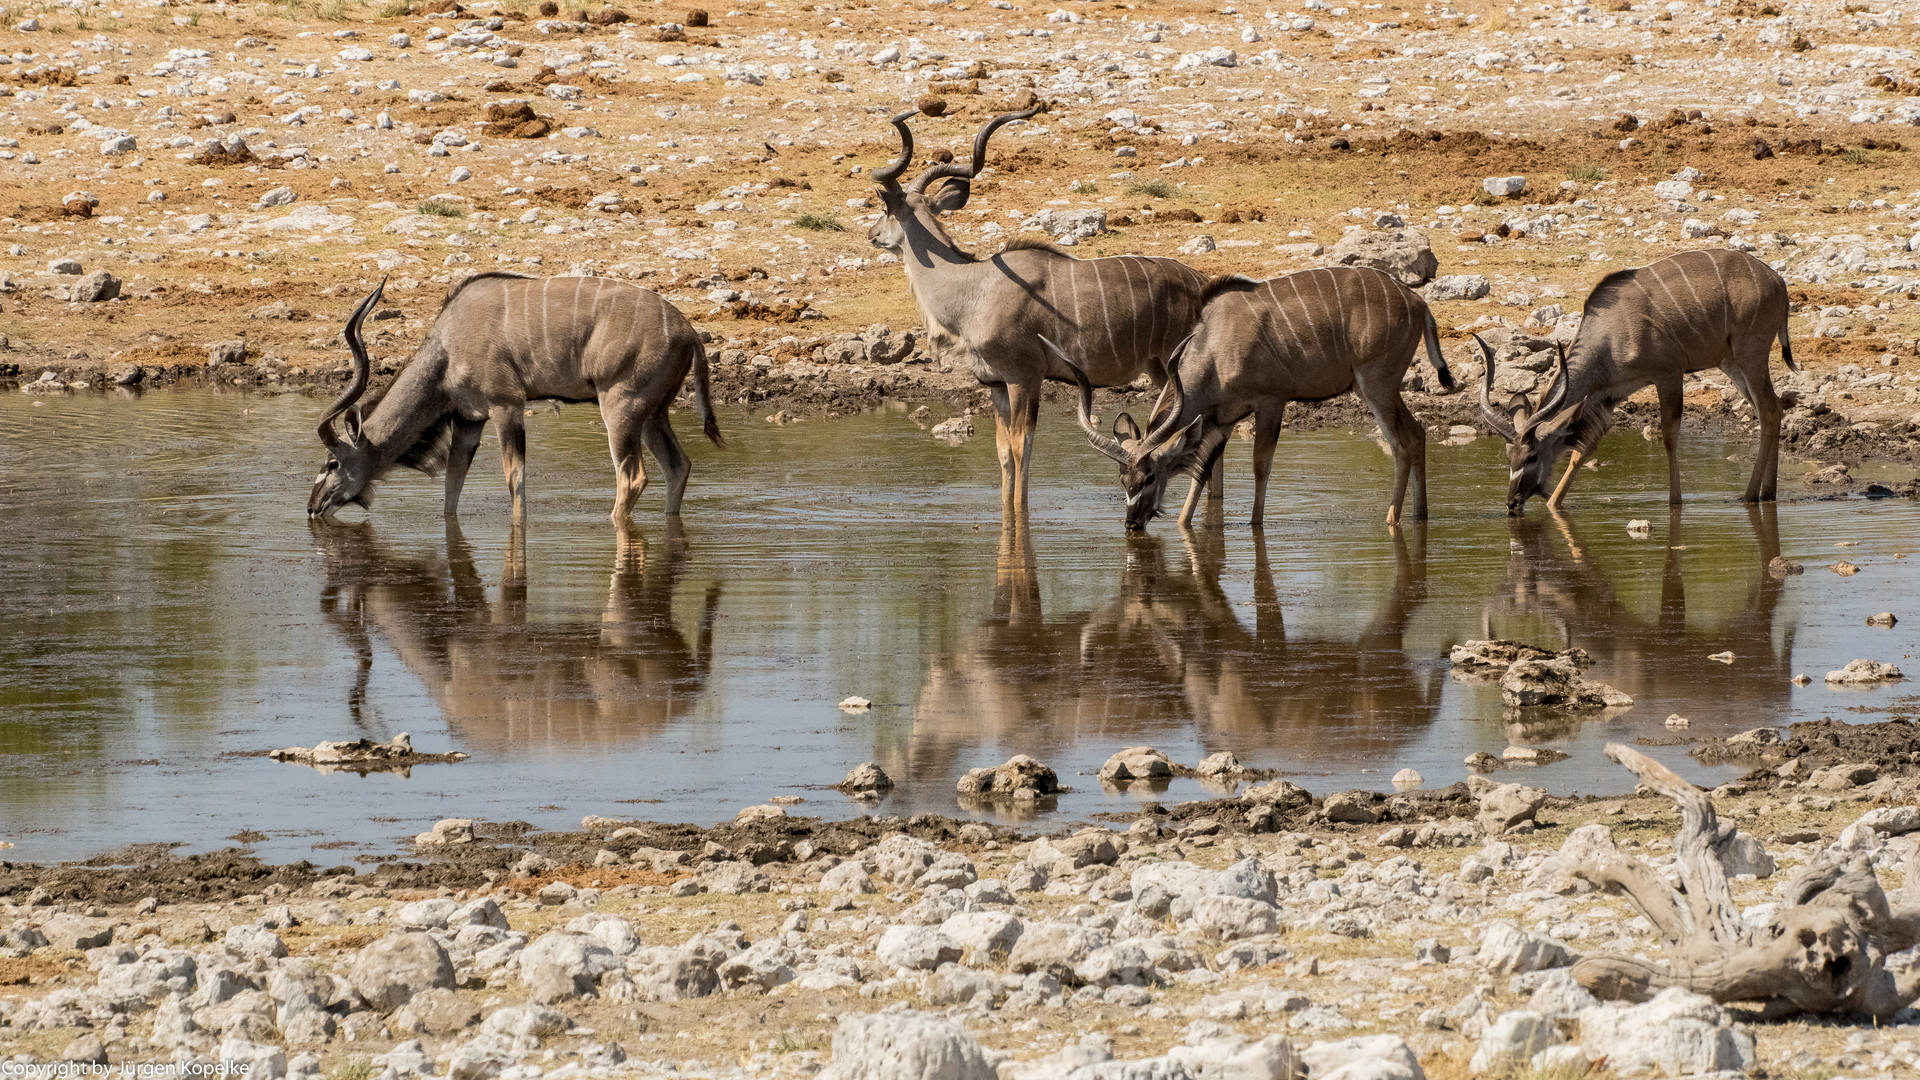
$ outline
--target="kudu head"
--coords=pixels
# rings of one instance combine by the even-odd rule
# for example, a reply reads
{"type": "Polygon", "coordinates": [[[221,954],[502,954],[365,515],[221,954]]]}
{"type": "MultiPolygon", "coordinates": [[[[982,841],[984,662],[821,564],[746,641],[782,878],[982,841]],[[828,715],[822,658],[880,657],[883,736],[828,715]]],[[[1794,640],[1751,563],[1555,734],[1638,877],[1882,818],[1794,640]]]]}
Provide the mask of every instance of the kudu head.
{"type": "Polygon", "coordinates": [[[893,115],[890,120],[901,138],[901,153],[895,161],[871,174],[881,200],[884,215],[869,229],[869,240],[874,246],[900,254],[914,232],[930,236],[947,247],[955,246],[938,220],[939,215],[965,207],[970,195],[971,180],[985,167],[987,144],[994,132],[1007,123],[1032,117],[1043,107],[1037,104],[1027,110],[994,116],[977,134],[971,159],[965,162],[942,161],[929,166],[903,188],[898,179],[912,161],[914,139],[906,121],[921,111],[936,116],[945,112],[944,104],[937,101],[893,115]]]}
{"type": "Polygon", "coordinates": [[[1144,433],[1130,414],[1123,412],[1115,420],[1111,436],[1098,430],[1092,414],[1093,385],[1085,374],[1058,345],[1042,336],[1041,341],[1071,373],[1079,388],[1077,420],[1093,446],[1120,464],[1122,486],[1126,496],[1125,527],[1131,532],[1144,531],[1148,522],[1158,516],[1168,483],[1177,475],[1198,476],[1206,467],[1204,417],[1196,417],[1182,426],[1180,422],[1186,396],[1176,368],[1191,339],[1191,335],[1177,346],[1167,364],[1168,381],[1153,415],[1152,429],[1144,433]]]}
{"type": "Polygon", "coordinates": [[[369,385],[371,364],[359,332],[363,322],[383,294],[384,280],[357,306],[347,322],[344,335],[355,365],[349,386],[330,407],[318,425],[318,434],[329,455],[315,482],[309,499],[308,516],[330,519],[341,506],[352,504],[367,508],[380,465],[378,452],[362,435],[363,415],[358,403],[369,385]],[[345,434],[335,430],[335,419],[345,414],[345,434]]]}
{"type": "Polygon", "coordinates": [[[1514,394],[1504,408],[1495,405],[1492,398],[1497,366],[1493,351],[1477,333],[1473,336],[1483,355],[1486,369],[1480,395],[1480,408],[1487,422],[1506,440],[1509,463],[1508,514],[1518,516],[1528,500],[1537,495],[1545,497],[1550,490],[1549,482],[1554,464],[1568,443],[1581,402],[1564,408],[1570,385],[1566,347],[1556,341],[1557,359],[1553,377],[1537,404],[1528,401],[1524,394],[1514,394]]]}

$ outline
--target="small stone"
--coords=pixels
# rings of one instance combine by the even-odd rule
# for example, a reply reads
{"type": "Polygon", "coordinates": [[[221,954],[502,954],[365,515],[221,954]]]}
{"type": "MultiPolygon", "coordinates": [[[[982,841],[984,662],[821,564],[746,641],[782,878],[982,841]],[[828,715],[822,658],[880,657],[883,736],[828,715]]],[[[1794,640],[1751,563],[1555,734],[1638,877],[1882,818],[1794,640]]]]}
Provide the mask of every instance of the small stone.
{"type": "Polygon", "coordinates": [[[1863,658],[1850,661],[1845,667],[1827,673],[1824,680],[1831,685],[1860,685],[1880,682],[1901,680],[1903,676],[1899,668],[1893,665],[1863,658]]]}
{"type": "Polygon", "coordinates": [[[1398,788],[1418,787],[1423,784],[1424,778],[1420,773],[1411,768],[1403,768],[1395,773],[1391,782],[1398,788]]]}
{"type": "Polygon", "coordinates": [[[1426,289],[1426,298],[1431,302],[1477,300],[1490,294],[1491,285],[1486,277],[1479,275],[1448,275],[1436,278],[1426,289]]]}
{"type": "Polygon", "coordinates": [[[103,302],[117,299],[120,295],[122,283],[118,277],[106,271],[95,271],[82,277],[80,281],[73,285],[70,294],[71,298],[74,302],[85,303],[103,302]]]}
{"type": "Polygon", "coordinates": [[[1690,727],[1691,722],[1689,718],[1676,714],[1669,715],[1664,722],[1665,726],[1671,729],[1680,729],[1690,727]]]}
{"type": "Polygon", "coordinates": [[[1860,569],[1857,565],[1841,560],[1831,565],[1829,569],[1838,576],[1847,577],[1856,575],[1860,569]]]}
{"type": "Polygon", "coordinates": [[[872,702],[868,699],[857,696],[848,696],[839,702],[838,706],[841,710],[850,712],[867,711],[871,706],[872,702]]]}
{"type": "Polygon", "coordinates": [[[1803,564],[1791,561],[1781,556],[1776,556],[1769,561],[1767,569],[1770,576],[1777,579],[1804,573],[1804,568],[1803,564]]]}
{"type": "Polygon", "coordinates": [[[1889,628],[1895,625],[1898,621],[1897,617],[1891,612],[1882,612],[1868,616],[1865,621],[1869,625],[1889,628]]]}
{"type": "Polygon", "coordinates": [[[1178,252],[1185,255],[1203,255],[1213,253],[1218,249],[1213,236],[1202,234],[1190,239],[1179,247],[1178,252]]]}
{"type": "Polygon", "coordinates": [[[1707,658],[1714,661],[1729,665],[1733,664],[1736,659],[1735,654],[1730,651],[1723,651],[1715,654],[1710,654],[1707,658]]]}
{"type": "Polygon", "coordinates": [[[1123,782],[1138,780],[1166,779],[1173,775],[1172,765],[1166,755],[1151,747],[1137,746],[1123,749],[1109,757],[1099,771],[1099,778],[1104,781],[1123,782]]]}
{"type": "Polygon", "coordinates": [[[291,187],[281,186],[271,189],[263,194],[255,206],[259,208],[269,208],[290,205],[297,200],[297,194],[291,187]]]}
{"type": "Polygon", "coordinates": [[[1792,677],[1790,681],[1795,685],[1804,686],[1809,685],[1812,681],[1811,677],[1802,672],[1792,677]]]}
{"type": "Polygon", "coordinates": [[[1524,176],[1506,176],[1504,177],[1490,177],[1483,180],[1482,187],[1487,194],[1496,197],[1511,197],[1524,193],[1528,182],[1524,176]]]}
{"type": "Polygon", "coordinates": [[[835,788],[844,793],[857,796],[865,794],[877,797],[877,793],[894,787],[891,779],[876,763],[866,762],[853,768],[835,788]]]}
{"type": "Polygon", "coordinates": [[[1650,536],[1651,528],[1651,522],[1645,519],[1634,519],[1627,522],[1626,529],[1629,536],[1636,539],[1645,539],[1650,536]]]}

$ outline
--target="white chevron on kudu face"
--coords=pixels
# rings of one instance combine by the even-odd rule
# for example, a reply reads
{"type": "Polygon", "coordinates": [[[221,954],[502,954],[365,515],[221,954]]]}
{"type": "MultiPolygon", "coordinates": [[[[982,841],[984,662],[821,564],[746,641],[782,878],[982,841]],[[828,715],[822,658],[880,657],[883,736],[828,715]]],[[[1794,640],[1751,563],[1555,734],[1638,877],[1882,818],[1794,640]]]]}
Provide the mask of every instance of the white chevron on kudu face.
{"type": "Polygon", "coordinates": [[[1032,443],[1043,381],[1071,381],[1071,371],[1041,346],[1040,337],[1066,344],[1083,363],[1086,377],[1099,386],[1121,386],[1147,374],[1156,387],[1164,385],[1168,351],[1189,332],[1199,314],[1206,276],[1173,259],[1129,255],[1080,261],[1047,244],[1016,240],[994,256],[977,257],[957,247],[938,218],[967,204],[972,180],[984,168],[987,143],[999,126],[1034,115],[1038,108],[994,117],[977,134],[971,160],[930,166],[904,187],[898,179],[912,159],[913,139],[906,121],[921,110],[910,110],[891,118],[903,144],[900,157],[873,175],[885,212],[868,234],[872,244],[900,254],[912,294],[937,348],[966,364],[992,394],[1001,467],[1003,517],[1025,513],[1032,443]]]}
{"type": "MultiPolygon", "coordinates": [[[[1453,386],[1426,301],[1389,275],[1370,268],[1336,267],[1299,272],[1260,283],[1237,275],[1216,279],[1204,289],[1201,319],[1169,364],[1170,405],[1158,414],[1149,433],[1129,440],[1104,436],[1091,418],[1093,380],[1080,378],[1079,420],[1094,445],[1121,463],[1128,501],[1127,526],[1138,531],[1157,513],[1168,482],[1175,474],[1204,475],[1215,467],[1235,424],[1252,414],[1255,424],[1253,525],[1261,525],[1271,460],[1286,403],[1296,400],[1324,400],[1354,389],[1374,413],[1396,458],[1396,481],[1387,521],[1397,521],[1410,479],[1414,482],[1414,517],[1426,517],[1424,430],[1400,397],[1401,380],[1423,341],[1443,387],[1453,386]]],[[[1190,524],[1200,489],[1196,482],[1180,515],[1181,526],[1190,524]]],[[[1055,347],[1056,358],[1077,375],[1078,359],[1055,347]]],[[[1124,414],[1115,429],[1138,427],[1124,414]]]]}
{"type": "Polygon", "coordinates": [[[373,484],[398,465],[433,474],[445,469],[445,514],[455,516],[466,474],[488,420],[497,428],[516,526],[525,522],[524,413],[528,401],[599,402],[616,471],[615,523],[625,523],[647,482],[641,449],[651,452],[669,476],[665,512],[677,515],[691,467],[671,428],[667,410],[691,370],[705,435],[723,446],[711,406],[707,358],[697,333],[678,310],[657,294],[627,283],[594,277],[536,279],[506,274],[481,274],[459,283],[449,293],[423,344],[384,396],[364,416],[359,401],[370,379],[370,361],[360,336],[361,323],[382,295],[384,282],[356,308],[344,333],[354,360],[354,379],[318,425],[329,458],[310,495],[309,515],[329,518],[344,504],[369,505],[373,484]],[[335,431],[334,420],[346,414],[346,434],[335,431]]]}
{"type": "Polygon", "coordinates": [[[1787,367],[1796,371],[1789,340],[1787,288],[1779,274],[1749,254],[1724,248],[1682,252],[1648,265],[1607,275],[1589,294],[1575,341],[1562,349],[1556,374],[1536,404],[1518,395],[1503,408],[1493,404],[1494,356],[1484,341],[1478,341],[1487,363],[1480,404],[1488,421],[1508,442],[1510,465],[1509,513],[1519,514],[1532,496],[1546,494],[1550,472],[1562,451],[1571,451],[1571,462],[1547,501],[1557,511],[1583,458],[1591,454],[1612,423],[1614,407],[1641,388],[1652,385],[1658,394],[1662,435],[1668,459],[1670,503],[1681,502],[1677,448],[1686,374],[1718,366],[1754,407],[1759,427],[1758,455],[1743,500],[1751,502],[1776,498],[1779,432],[1784,410],[1772,386],[1769,363],[1776,339],[1787,367]]]}

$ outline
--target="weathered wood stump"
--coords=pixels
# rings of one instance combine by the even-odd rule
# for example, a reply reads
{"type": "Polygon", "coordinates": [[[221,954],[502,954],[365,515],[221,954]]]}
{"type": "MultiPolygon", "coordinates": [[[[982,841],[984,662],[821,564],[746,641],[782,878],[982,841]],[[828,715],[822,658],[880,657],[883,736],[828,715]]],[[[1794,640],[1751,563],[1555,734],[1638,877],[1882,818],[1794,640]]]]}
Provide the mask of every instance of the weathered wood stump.
{"type": "Polygon", "coordinates": [[[1674,842],[1679,888],[1672,887],[1647,865],[1608,846],[1594,849],[1572,871],[1605,891],[1625,894],[1660,932],[1669,962],[1667,969],[1625,956],[1586,956],[1572,968],[1575,979],[1598,998],[1642,1002],[1666,987],[1682,987],[1721,1002],[1757,1002],[1768,1019],[1803,1013],[1855,1013],[1885,1020],[1920,997],[1920,971],[1897,977],[1885,968],[1885,957],[1920,942],[1920,905],[1891,906],[1866,855],[1823,855],[1794,874],[1780,909],[1762,926],[1743,921],[1720,861],[1711,848],[1719,830],[1715,810],[1707,795],[1657,762],[1628,747],[1610,743],[1607,756],[1635,773],[1648,788],[1675,801],[1682,821],[1674,842]]]}

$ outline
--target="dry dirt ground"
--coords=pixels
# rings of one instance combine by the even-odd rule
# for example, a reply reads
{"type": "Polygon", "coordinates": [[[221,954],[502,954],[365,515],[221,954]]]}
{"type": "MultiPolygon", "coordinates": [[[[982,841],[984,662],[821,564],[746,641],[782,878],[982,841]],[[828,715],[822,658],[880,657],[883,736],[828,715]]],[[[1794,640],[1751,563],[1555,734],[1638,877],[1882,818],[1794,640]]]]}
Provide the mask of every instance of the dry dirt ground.
{"type": "MultiPolygon", "coordinates": [[[[947,102],[947,116],[917,119],[921,156],[958,151],[987,116],[1031,92],[1049,111],[1003,131],[952,230],[965,245],[991,251],[1045,210],[1105,210],[1110,229],[1075,246],[1075,254],[1179,254],[1204,270],[1267,276],[1317,264],[1345,230],[1396,216],[1429,236],[1443,275],[1483,275],[1487,297],[1435,301],[1456,370],[1474,373],[1462,327],[1545,327],[1605,272],[1708,243],[1748,248],[1783,270],[1793,287],[1801,412],[1789,421],[1789,450],[1829,460],[1912,453],[1919,273],[1908,240],[1920,222],[1912,171],[1920,113],[1911,12],[1896,4],[1696,3],[1484,5],[1126,3],[745,4],[693,13],[674,3],[556,11],[549,17],[526,2],[366,6],[350,3],[97,4],[11,6],[0,83],[8,145],[0,149],[0,374],[41,389],[97,389],[117,376],[303,387],[340,378],[339,325],[355,299],[385,274],[391,306],[371,337],[384,370],[405,361],[454,276],[481,270],[617,275],[662,291],[715,337],[722,398],[817,414],[872,406],[884,397],[979,405],[978,389],[919,345],[904,365],[875,365],[834,344],[883,323],[898,336],[919,322],[896,261],[866,244],[871,170],[896,150],[886,115],[931,96],[947,102]],[[118,300],[73,302],[102,270],[120,280],[118,300]],[[246,361],[206,373],[210,345],[244,341],[246,361]],[[1521,195],[1488,195],[1483,179],[1524,176],[1521,195]]],[[[1415,400],[1431,429],[1473,420],[1467,400],[1415,400]]],[[[1711,375],[1691,398],[1741,421],[1730,387],[1711,375]]]]}

